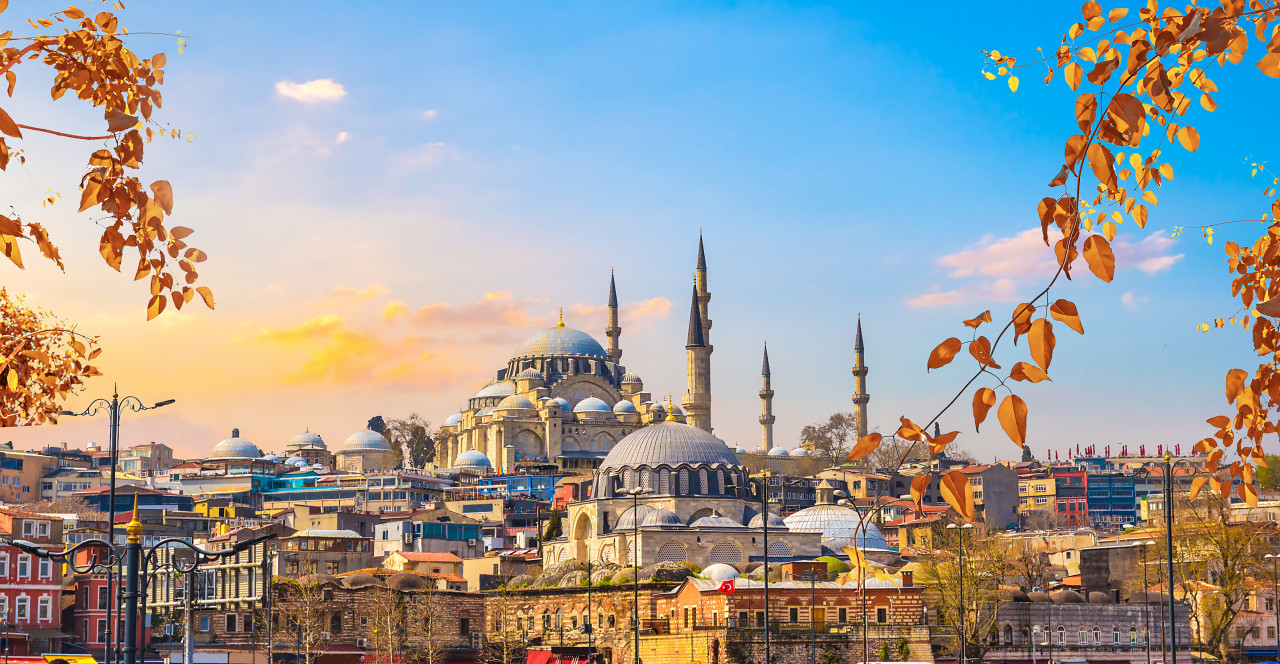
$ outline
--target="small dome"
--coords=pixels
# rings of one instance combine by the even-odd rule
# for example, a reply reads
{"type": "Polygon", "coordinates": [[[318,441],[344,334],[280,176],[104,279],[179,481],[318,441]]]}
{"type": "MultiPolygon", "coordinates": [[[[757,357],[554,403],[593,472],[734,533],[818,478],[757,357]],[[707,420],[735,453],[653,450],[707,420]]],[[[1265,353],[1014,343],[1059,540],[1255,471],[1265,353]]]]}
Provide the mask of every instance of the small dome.
{"type": "Polygon", "coordinates": [[[544,375],[533,367],[529,367],[521,372],[516,376],[516,380],[544,380],[544,375]]]}
{"type": "Polygon", "coordinates": [[[798,448],[792,452],[791,451],[791,456],[796,457],[809,457],[809,451],[803,448],[798,448]]]}
{"type": "MultiPolygon", "coordinates": [[[[787,529],[787,526],[783,518],[771,512],[770,511],[769,516],[768,524],[771,529],[776,528],[787,529]]],[[[762,528],[762,515],[758,514],[750,520],[748,526],[751,528],[762,528]]]]}
{"type": "Polygon", "coordinates": [[[1005,589],[998,593],[1000,601],[1007,602],[1030,602],[1028,595],[1023,591],[1016,589],[1011,590],[1005,589]]]}
{"type": "Polygon", "coordinates": [[[379,585],[378,580],[375,576],[366,572],[357,572],[348,576],[343,579],[343,585],[348,588],[357,589],[372,586],[379,585]]]}
{"type": "Polygon", "coordinates": [[[735,579],[741,576],[740,572],[735,568],[727,564],[721,563],[715,563],[703,569],[701,575],[705,578],[718,583],[729,580],[735,579]]]}
{"type": "Polygon", "coordinates": [[[532,410],[536,409],[535,405],[526,397],[519,395],[512,395],[505,398],[499,403],[495,409],[499,411],[510,410],[532,410]]]}
{"type": "Polygon", "coordinates": [[[1142,603],[1163,604],[1167,602],[1167,595],[1159,592],[1148,592],[1138,591],[1130,594],[1127,602],[1133,604],[1142,603]]]}
{"type": "Polygon", "coordinates": [[[239,428],[232,430],[231,437],[223,440],[216,444],[207,458],[214,459],[256,459],[262,456],[260,448],[250,441],[239,436],[239,428]]]}
{"type": "Polygon", "coordinates": [[[595,397],[588,397],[583,399],[573,408],[573,412],[578,413],[610,413],[612,410],[607,403],[600,399],[595,397]]]}
{"type": "Polygon", "coordinates": [[[454,413],[445,419],[442,426],[456,426],[460,424],[462,419],[462,413],[454,413]]]}
{"type": "Polygon", "coordinates": [[[685,525],[677,514],[665,508],[657,508],[645,517],[641,522],[642,527],[659,527],[664,526],[671,527],[675,526],[682,527],[685,525]]]}
{"type": "Polygon", "coordinates": [[[634,414],[638,412],[634,404],[631,401],[623,400],[617,403],[613,408],[613,412],[616,414],[634,414]]]}
{"type": "Polygon", "coordinates": [[[768,456],[781,457],[785,457],[790,456],[789,451],[784,448],[780,447],[774,447],[768,451],[768,456]]]}
{"type": "Polygon", "coordinates": [[[890,548],[879,528],[868,520],[864,522],[856,510],[839,505],[819,504],[800,511],[785,518],[784,521],[791,532],[821,532],[823,544],[833,544],[832,548],[838,550],[846,545],[865,550],[886,550],[890,548]]]}
{"type": "Polygon", "coordinates": [[[307,461],[303,457],[299,456],[291,456],[283,462],[288,465],[297,468],[301,468],[307,466],[307,461]]]}
{"type": "Polygon", "coordinates": [[[1081,604],[1085,603],[1084,597],[1075,591],[1067,590],[1061,590],[1050,595],[1050,599],[1055,603],[1064,604],[1081,604]]]}
{"type": "Polygon", "coordinates": [[[665,406],[660,402],[656,403],[650,402],[646,402],[650,407],[650,411],[661,414],[665,414],[666,410],[665,406]]]}
{"type": "Polygon", "coordinates": [[[353,434],[343,443],[340,449],[341,452],[353,451],[376,450],[390,451],[391,447],[387,438],[378,432],[368,429],[364,429],[353,434]]]}
{"type": "Polygon", "coordinates": [[[318,434],[306,431],[293,437],[290,442],[290,446],[298,447],[305,446],[313,446],[326,447],[323,440],[318,434]]]}
{"type": "Polygon", "coordinates": [[[690,525],[694,528],[743,528],[743,524],[727,517],[715,515],[699,518],[690,525]]]}
{"type": "Polygon", "coordinates": [[[622,378],[621,384],[626,385],[641,385],[644,384],[642,380],[635,372],[627,371],[622,378]]]}
{"type": "Polygon", "coordinates": [[[459,454],[456,458],[453,464],[453,468],[492,468],[492,464],[489,458],[482,452],[478,450],[468,450],[459,454]]]}
{"type": "Polygon", "coordinates": [[[548,400],[544,405],[544,407],[556,407],[567,412],[571,411],[572,409],[568,401],[561,397],[557,397],[548,400]]]}
{"type": "Polygon", "coordinates": [[[582,331],[567,327],[553,327],[539,331],[522,343],[513,355],[512,359],[537,358],[556,356],[573,356],[598,358],[607,360],[608,356],[602,346],[588,334],[582,331]]]}
{"type": "Polygon", "coordinates": [[[1110,604],[1115,602],[1113,596],[1109,593],[1098,591],[1093,591],[1088,594],[1088,602],[1092,604],[1110,604]]]}
{"type": "Polygon", "coordinates": [[[628,507],[620,516],[617,523],[613,526],[614,531],[634,530],[636,527],[636,518],[635,513],[639,514],[640,525],[643,525],[644,521],[654,510],[651,506],[640,504],[638,508],[632,507],[628,507]]]}
{"type": "Polygon", "coordinates": [[[1029,601],[1036,603],[1046,603],[1052,601],[1047,593],[1040,591],[1034,591],[1027,594],[1029,601]]]}
{"type": "Polygon", "coordinates": [[[279,457],[273,453],[269,453],[262,457],[262,461],[274,462],[279,462],[279,457]]]}
{"type": "Polygon", "coordinates": [[[514,384],[508,381],[502,381],[498,382],[494,382],[488,385],[475,394],[473,398],[489,398],[510,396],[516,393],[514,384]]]}
{"type": "Polygon", "coordinates": [[[414,591],[429,590],[429,584],[421,575],[406,571],[391,575],[387,580],[387,587],[394,590],[401,591],[414,591]]]}
{"type": "Polygon", "coordinates": [[[739,446],[734,449],[735,454],[746,454],[747,452],[748,451],[744,448],[739,446]]]}

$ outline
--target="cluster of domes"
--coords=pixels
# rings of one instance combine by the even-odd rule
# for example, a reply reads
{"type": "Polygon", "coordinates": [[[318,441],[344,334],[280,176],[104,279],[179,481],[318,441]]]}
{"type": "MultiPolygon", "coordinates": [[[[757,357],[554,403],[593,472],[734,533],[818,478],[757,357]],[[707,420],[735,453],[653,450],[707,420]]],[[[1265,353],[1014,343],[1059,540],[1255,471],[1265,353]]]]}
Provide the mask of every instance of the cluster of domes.
{"type": "Polygon", "coordinates": [[[629,468],[667,466],[715,466],[736,467],[740,464],[735,454],[719,439],[702,429],[682,423],[671,421],[664,421],[640,429],[626,436],[614,446],[599,467],[599,472],[629,468]]]}
{"type": "Polygon", "coordinates": [[[608,358],[604,348],[587,333],[573,328],[558,326],[539,331],[522,343],[516,350],[512,357],[513,360],[561,356],[574,357],[590,357],[602,359],[608,358]]]}
{"type": "MultiPolygon", "coordinates": [[[[260,460],[265,462],[282,463],[297,470],[313,466],[302,454],[303,451],[314,452],[328,452],[322,437],[308,430],[293,437],[286,445],[287,457],[283,458],[273,453],[264,454],[261,448],[251,441],[240,436],[239,428],[234,428],[230,437],[219,442],[212,448],[206,459],[223,461],[246,460],[260,460]]],[[[366,428],[353,434],[340,447],[338,453],[391,452],[392,448],[389,440],[384,435],[366,428]]]]}

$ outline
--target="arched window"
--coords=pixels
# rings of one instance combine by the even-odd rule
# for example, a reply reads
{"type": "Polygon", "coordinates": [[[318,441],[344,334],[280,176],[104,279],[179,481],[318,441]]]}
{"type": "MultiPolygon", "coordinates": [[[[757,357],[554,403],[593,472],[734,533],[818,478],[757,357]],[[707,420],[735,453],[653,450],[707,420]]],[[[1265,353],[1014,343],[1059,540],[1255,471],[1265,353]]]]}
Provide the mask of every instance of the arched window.
{"type": "Polygon", "coordinates": [[[1138,644],[1138,634],[1136,626],[1131,626],[1129,630],[1129,640],[1130,644],[1138,644]]]}
{"type": "Polygon", "coordinates": [[[651,471],[648,469],[644,469],[640,471],[640,477],[641,487],[649,491],[652,488],[651,477],[651,471]]]}
{"type": "Polygon", "coordinates": [[[775,540],[769,544],[768,551],[770,557],[775,559],[780,558],[789,558],[793,556],[792,550],[787,542],[775,540]]]}
{"type": "Polygon", "coordinates": [[[1113,626],[1113,644],[1118,646],[1121,642],[1121,632],[1119,626],[1113,626]]]}
{"type": "Polygon", "coordinates": [[[615,548],[613,544],[607,544],[600,548],[599,558],[601,563],[613,563],[618,562],[614,559],[615,553],[615,548]]]}
{"type": "Polygon", "coordinates": [[[624,470],[623,478],[624,488],[628,490],[634,488],[634,474],[633,470],[628,468],[624,470]]]}
{"type": "Polygon", "coordinates": [[[562,614],[560,609],[557,609],[556,613],[555,611],[554,624],[555,628],[559,628],[562,624],[562,614]]]}
{"type": "Polygon", "coordinates": [[[704,468],[698,471],[700,494],[703,495],[710,493],[708,483],[708,471],[704,468]]]}
{"type": "Polygon", "coordinates": [[[542,617],[542,624],[543,630],[550,630],[552,625],[551,620],[551,614],[549,610],[544,610],[542,617]]]}
{"type": "Polygon", "coordinates": [[[1003,643],[1006,645],[1013,645],[1013,628],[1009,625],[1005,625],[1003,632],[1003,643]]]}
{"type": "Polygon", "coordinates": [[[726,481],[725,472],[722,470],[717,470],[717,494],[724,494],[725,492],[726,481]]]}
{"type": "Polygon", "coordinates": [[[687,495],[689,492],[689,482],[690,478],[688,469],[680,469],[678,475],[678,491],[679,495],[687,495]]]}
{"type": "Polygon", "coordinates": [[[1087,629],[1084,625],[1080,625],[1078,629],[1078,644],[1088,644],[1088,633],[1087,629]]]}
{"type": "Polygon", "coordinates": [[[742,551],[734,542],[722,542],[715,545],[708,554],[708,558],[711,563],[723,563],[733,565],[737,565],[742,563],[742,551]]]}
{"type": "Polygon", "coordinates": [[[1095,625],[1092,630],[1093,634],[1093,644],[1101,644],[1101,631],[1099,626],[1095,625]]]}
{"type": "Polygon", "coordinates": [[[664,468],[659,471],[659,486],[658,491],[660,494],[667,495],[671,493],[670,482],[670,470],[664,468]]]}
{"type": "Polygon", "coordinates": [[[687,560],[687,552],[685,548],[681,543],[672,541],[665,544],[658,550],[656,558],[658,562],[681,562],[687,560]]]}
{"type": "Polygon", "coordinates": [[[1065,644],[1065,626],[1059,625],[1056,631],[1056,643],[1061,644],[1065,644]]]}

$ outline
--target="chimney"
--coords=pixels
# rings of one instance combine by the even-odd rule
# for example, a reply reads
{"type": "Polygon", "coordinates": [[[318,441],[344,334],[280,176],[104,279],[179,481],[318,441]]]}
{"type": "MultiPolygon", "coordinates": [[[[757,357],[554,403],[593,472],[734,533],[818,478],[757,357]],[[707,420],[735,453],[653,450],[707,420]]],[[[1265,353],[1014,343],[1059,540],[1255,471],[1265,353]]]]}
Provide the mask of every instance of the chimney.
{"type": "Polygon", "coordinates": [[[901,579],[903,587],[913,587],[913,572],[909,570],[905,570],[901,572],[901,579]]]}
{"type": "Polygon", "coordinates": [[[64,440],[61,444],[61,449],[65,451],[66,450],[68,450],[68,443],[64,440]]]}

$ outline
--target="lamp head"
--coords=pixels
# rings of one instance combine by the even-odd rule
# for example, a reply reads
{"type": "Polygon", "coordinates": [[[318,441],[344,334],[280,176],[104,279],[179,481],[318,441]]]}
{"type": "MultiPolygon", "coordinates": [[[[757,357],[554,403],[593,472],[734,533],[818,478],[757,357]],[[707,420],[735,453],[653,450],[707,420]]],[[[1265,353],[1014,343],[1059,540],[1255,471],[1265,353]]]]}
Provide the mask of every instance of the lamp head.
{"type": "Polygon", "coordinates": [[[176,400],[171,398],[169,399],[157,402],[153,405],[153,408],[158,408],[173,404],[176,400]]]}
{"type": "Polygon", "coordinates": [[[946,525],[946,529],[951,530],[957,529],[957,525],[953,523],[946,525]]]}
{"type": "Polygon", "coordinates": [[[963,529],[971,529],[974,527],[972,523],[966,523],[961,526],[959,526],[963,529]]]}

